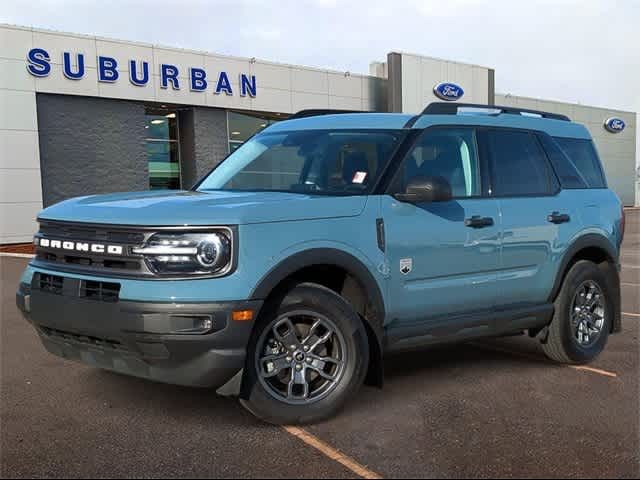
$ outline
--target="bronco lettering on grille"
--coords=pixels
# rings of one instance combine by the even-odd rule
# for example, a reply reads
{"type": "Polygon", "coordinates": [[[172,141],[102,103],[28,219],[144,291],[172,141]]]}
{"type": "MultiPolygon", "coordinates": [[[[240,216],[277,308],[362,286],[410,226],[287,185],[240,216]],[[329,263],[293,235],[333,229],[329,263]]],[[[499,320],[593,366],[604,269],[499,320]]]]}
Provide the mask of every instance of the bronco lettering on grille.
{"type": "Polygon", "coordinates": [[[124,255],[124,250],[123,246],[84,242],[64,241],[37,237],[34,241],[35,245],[44,248],[58,249],[70,251],[85,252],[89,252],[101,254],[105,253],[109,255],[124,255]]]}

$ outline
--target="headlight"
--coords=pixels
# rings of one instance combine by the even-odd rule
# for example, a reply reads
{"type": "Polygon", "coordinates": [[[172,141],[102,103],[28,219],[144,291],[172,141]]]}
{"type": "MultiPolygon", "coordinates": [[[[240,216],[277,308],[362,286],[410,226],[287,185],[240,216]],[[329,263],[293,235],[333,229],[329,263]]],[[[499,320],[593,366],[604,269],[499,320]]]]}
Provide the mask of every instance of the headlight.
{"type": "Polygon", "coordinates": [[[213,232],[173,233],[158,233],[151,236],[142,248],[135,248],[131,251],[135,254],[143,255],[149,267],[154,273],[175,275],[184,274],[219,275],[227,273],[232,265],[232,245],[231,232],[223,231],[213,232]]]}

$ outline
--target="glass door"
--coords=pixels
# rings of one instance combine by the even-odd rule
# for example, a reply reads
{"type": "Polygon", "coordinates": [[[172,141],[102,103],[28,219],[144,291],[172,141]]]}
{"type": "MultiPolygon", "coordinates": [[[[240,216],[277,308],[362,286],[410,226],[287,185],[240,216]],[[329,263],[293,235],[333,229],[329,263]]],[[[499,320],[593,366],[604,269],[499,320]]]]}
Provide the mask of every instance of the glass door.
{"type": "Polygon", "coordinates": [[[148,109],[145,114],[146,148],[149,167],[150,189],[181,189],[181,176],[180,169],[178,125],[176,112],[160,109],[148,109]]]}

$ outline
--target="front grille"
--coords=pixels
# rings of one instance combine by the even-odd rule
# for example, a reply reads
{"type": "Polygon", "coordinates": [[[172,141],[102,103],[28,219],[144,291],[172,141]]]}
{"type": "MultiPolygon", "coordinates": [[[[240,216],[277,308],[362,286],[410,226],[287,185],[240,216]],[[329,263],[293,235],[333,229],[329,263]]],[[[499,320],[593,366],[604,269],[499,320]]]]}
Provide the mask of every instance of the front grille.
{"type": "Polygon", "coordinates": [[[139,245],[143,243],[145,239],[144,233],[131,230],[122,230],[107,226],[93,226],[89,227],[78,224],[74,224],[58,222],[45,222],[43,221],[40,226],[40,233],[44,236],[63,239],[78,239],[119,243],[139,245]]]}
{"type": "Polygon", "coordinates": [[[63,293],[64,278],[59,276],[47,274],[38,274],[36,278],[37,284],[38,289],[46,292],[55,294],[62,295],[63,293]]]}
{"type": "Polygon", "coordinates": [[[40,228],[36,236],[39,241],[44,239],[50,241],[68,242],[72,247],[79,243],[89,246],[97,244],[117,247],[123,253],[115,254],[106,251],[98,253],[91,250],[83,251],[73,248],[55,248],[36,243],[36,262],[44,267],[51,267],[71,272],[104,273],[122,275],[152,275],[142,256],[133,254],[131,249],[143,246],[147,237],[152,232],[137,231],[132,227],[116,227],[108,225],[100,225],[78,224],[66,222],[41,221],[40,228]]]}
{"type": "Polygon", "coordinates": [[[117,302],[119,298],[120,286],[121,284],[97,281],[81,281],[79,292],[80,297],[83,297],[88,299],[109,302],[117,302]]]}
{"type": "Polygon", "coordinates": [[[129,351],[129,349],[119,341],[112,339],[101,338],[95,336],[83,335],[59,330],[46,327],[39,327],[42,334],[50,338],[65,341],[70,341],[90,346],[98,347],[110,350],[123,351],[129,351]]]}
{"type": "Polygon", "coordinates": [[[90,280],[84,280],[37,272],[33,276],[31,288],[37,290],[51,294],[75,297],[104,302],[118,302],[121,286],[119,283],[90,280]]]}

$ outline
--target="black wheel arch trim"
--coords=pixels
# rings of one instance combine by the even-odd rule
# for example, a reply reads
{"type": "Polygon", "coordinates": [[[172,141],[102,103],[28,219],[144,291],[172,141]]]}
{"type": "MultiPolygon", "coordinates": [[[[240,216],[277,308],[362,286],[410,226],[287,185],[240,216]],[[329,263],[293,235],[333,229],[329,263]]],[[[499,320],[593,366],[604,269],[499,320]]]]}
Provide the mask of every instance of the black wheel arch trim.
{"type": "Polygon", "coordinates": [[[559,292],[571,262],[579,251],[589,248],[597,248],[604,251],[613,264],[613,267],[609,273],[614,276],[612,286],[615,290],[615,296],[614,300],[615,312],[612,328],[612,333],[621,331],[621,308],[619,267],[618,262],[618,252],[613,244],[603,235],[594,233],[579,236],[567,249],[564,254],[559,268],[557,273],[553,287],[548,299],[549,302],[554,302],[559,292]]]}
{"type": "Polygon", "coordinates": [[[378,283],[368,268],[357,258],[351,254],[335,248],[313,248],[296,253],[284,259],[264,275],[252,292],[250,298],[252,300],[265,300],[276,287],[285,279],[301,269],[318,265],[330,265],[344,269],[358,281],[362,284],[375,311],[375,318],[366,318],[382,345],[383,335],[383,325],[386,311],[382,292],[378,283]]]}

